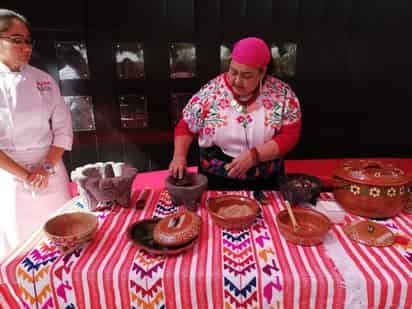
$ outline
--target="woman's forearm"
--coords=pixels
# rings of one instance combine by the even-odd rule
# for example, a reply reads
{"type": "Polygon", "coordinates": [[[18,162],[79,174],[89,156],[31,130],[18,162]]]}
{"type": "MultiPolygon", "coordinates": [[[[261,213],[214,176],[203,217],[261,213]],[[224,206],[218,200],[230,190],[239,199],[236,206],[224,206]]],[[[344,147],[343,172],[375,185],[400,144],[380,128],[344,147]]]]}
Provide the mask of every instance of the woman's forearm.
{"type": "Polygon", "coordinates": [[[23,180],[26,180],[29,174],[29,173],[25,168],[21,166],[2,151],[0,149],[0,168],[3,169],[17,177],[23,180]]]}
{"type": "Polygon", "coordinates": [[[260,162],[270,161],[276,159],[280,157],[280,153],[278,144],[273,140],[271,140],[263,144],[256,146],[256,149],[258,153],[260,162]]]}
{"type": "Polygon", "coordinates": [[[49,163],[53,166],[55,166],[57,162],[61,159],[64,153],[65,149],[63,148],[51,145],[49,150],[45,159],[45,162],[49,163]]]}
{"type": "Polygon", "coordinates": [[[173,159],[182,158],[186,158],[191,144],[193,140],[193,137],[189,135],[177,135],[179,136],[175,136],[174,145],[174,150],[173,159]]]}

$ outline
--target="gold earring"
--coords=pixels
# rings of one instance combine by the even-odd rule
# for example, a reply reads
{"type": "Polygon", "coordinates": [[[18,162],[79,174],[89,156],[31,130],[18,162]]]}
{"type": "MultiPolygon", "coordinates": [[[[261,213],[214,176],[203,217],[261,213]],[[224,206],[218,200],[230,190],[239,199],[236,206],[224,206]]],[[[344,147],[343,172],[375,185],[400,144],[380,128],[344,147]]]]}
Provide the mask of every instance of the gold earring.
{"type": "Polygon", "coordinates": [[[259,92],[261,95],[262,91],[262,86],[263,88],[262,84],[263,78],[261,78],[259,82],[259,92]]]}

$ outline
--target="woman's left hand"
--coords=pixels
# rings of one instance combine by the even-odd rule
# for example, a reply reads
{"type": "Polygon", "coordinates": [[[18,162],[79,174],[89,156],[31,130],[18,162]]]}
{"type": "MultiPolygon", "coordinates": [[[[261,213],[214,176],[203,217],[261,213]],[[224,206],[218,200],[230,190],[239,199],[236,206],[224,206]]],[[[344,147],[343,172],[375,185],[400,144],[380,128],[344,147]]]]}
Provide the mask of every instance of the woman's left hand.
{"type": "Polygon", "coordinates": [[[252,154],[249,150],[242,152],[239,156],[233,159],[231,163],[226,164],[225,168],[226,168],[229,177],[245,179],[247,171],[254,165],[254,158],[252,154]]]}
{"type": "Polygon", "coordinates": [[[29,175],[27,178],[27,182],[32,186],[35,188],[42,189],[46,188],[48,184],[48,179],[50,175],[42,166],[37,166],[32,170],[31,170],[29,175]]]}

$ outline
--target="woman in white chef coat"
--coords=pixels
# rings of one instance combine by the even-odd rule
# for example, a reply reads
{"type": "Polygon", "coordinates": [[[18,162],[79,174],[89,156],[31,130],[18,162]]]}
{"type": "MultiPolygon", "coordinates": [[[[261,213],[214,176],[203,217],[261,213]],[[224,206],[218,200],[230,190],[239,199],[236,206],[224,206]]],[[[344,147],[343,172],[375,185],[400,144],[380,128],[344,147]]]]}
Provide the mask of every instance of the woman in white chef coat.
{"type": "Polygon", "coordinates": [[[64,103],[57,84],[50,75],[28,64],[32,53],[32,41],[30,27],[26,18],[10,10],[0,9],[0,186],[1,194],[0,217],[0,259],[13,248],[25,240],[71,197],[67,172],[62,161],[62,157],[65,150],[71,150],[73,136],[70,112],[64,103]]]}

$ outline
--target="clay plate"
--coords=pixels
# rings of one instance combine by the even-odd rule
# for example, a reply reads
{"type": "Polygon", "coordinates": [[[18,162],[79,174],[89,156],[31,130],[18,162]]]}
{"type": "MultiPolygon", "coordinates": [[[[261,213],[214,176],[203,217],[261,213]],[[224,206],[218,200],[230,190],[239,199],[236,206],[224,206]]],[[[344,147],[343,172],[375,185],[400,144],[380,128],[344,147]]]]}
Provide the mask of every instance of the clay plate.
{"type": "Polygon", "coordinates": [[[388,228],[381,224],[371,221],[365,220],[360,221],[356,221],[351,224],[344,227],[344,231],[351,239],[363,244],[370,246],[374,246],[378,247],[389,246],[393,244],[394,240],[394,236],[392,232],[388,228]]]}
{"type": "Polygon", "coordinates": [[[188,250],[193,247],[195,243],[197,238],[193,239],[190,241],[179,246],[172,247],[162,246],[156,243],[153,238],[153,230],[156,225],[161,219],[146,219],[132,224],[128,230],[128,236],[134,243],[138,247],[152,254],[157,255],[176,255],[188,250]]]}

